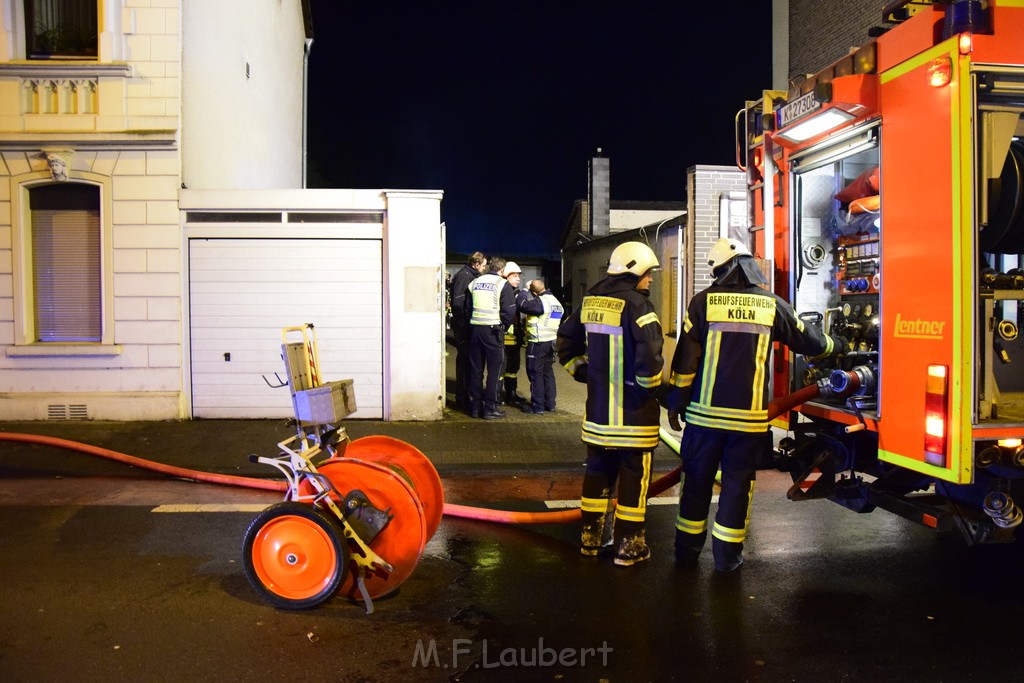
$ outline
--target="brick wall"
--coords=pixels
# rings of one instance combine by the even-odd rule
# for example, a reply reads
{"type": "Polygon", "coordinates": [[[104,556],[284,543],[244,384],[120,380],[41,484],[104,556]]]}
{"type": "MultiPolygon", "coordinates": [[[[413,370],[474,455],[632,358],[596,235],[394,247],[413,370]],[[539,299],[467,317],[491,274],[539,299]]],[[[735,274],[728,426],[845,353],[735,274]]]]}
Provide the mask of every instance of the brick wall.
{"type": "Polygon", "coordinates": [[[693,288],[686,295],[687,302],[692,294],[700,291],[709,285],[713,279],[705,257],[712,245],[720,236],[720,202],[723,195],[732,192],[746,192],[745,174],[737,168],[729,166],[701,166],[691,167],[688,171],[688,194],[690,207],[688,232],[692,235],[692,249],[688,255],[692,277],[687,285],[693,288]]]}
{"type": "Polygon", "coordinates": [[[815,73],[847,55],[852,47],[858,47],[870,41],[868,30],[873,26],[881,26],[882,9],[886,3],[879,0],[790,0],[789,37],[789,77],[815,73]]]}

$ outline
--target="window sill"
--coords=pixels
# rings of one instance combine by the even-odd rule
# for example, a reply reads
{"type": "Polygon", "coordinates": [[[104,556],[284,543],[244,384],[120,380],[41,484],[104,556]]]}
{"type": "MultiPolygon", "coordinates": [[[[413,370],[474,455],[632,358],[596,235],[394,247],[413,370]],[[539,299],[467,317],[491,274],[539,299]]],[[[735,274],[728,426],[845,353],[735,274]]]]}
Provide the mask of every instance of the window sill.
{"type": "Polygon", "coordinates": [[[80,344],[38,344],[8,347],[5,354],[9,357],[114,357],[122,354],[122,346],[117,344],[101,344],[84,343],[80,344]]]}

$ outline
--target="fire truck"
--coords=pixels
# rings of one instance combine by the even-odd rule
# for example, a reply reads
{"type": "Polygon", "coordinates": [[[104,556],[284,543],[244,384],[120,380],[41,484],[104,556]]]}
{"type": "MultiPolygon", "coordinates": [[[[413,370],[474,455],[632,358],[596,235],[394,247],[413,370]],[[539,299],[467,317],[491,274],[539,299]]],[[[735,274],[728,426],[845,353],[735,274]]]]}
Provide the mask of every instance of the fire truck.
{"type": "Polygon", "coordinates": [[[814,386],[813,399],[781,415],[773,424],[789,433],[775,450],[776,464],[792,473],[791,500],[829,499],[859,513],[882,508],[938,530],[958,529],[971,544],[1012,541],[1024,517],[1024,346],[1018,333],[1024,309],[1024,0],[890,2],[870,42],[786,91],[766,91],[736,114],[737,164],[747,172],[753,249],[770,265],[774,291],[791,302],[803,321],[849,340],[842,354],[819,363],[778,348],[773,355],[773,393],[778,398],[814,386]]]}

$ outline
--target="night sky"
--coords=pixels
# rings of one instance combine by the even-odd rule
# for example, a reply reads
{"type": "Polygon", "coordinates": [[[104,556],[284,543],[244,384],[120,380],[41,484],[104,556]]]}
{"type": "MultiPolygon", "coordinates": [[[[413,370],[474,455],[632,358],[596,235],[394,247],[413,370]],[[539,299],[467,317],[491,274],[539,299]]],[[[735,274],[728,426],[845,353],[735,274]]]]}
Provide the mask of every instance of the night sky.
{"type": "Polygon", "coordinates": [[[309,72],[309,187],[440,189],[450,251],[555,257],[574,201],[586,197],[587,161],[599,146],[610,159],[612,200],[684,201],[686,169],[694,164],[734,164],[733,119],[745,99],[754,99],[771,86],[770,0],[700,2],[696,0],[630,1],[520,0],[514,3],[478,2],[397,3],[312,0],[314,38],[309,72]]]}

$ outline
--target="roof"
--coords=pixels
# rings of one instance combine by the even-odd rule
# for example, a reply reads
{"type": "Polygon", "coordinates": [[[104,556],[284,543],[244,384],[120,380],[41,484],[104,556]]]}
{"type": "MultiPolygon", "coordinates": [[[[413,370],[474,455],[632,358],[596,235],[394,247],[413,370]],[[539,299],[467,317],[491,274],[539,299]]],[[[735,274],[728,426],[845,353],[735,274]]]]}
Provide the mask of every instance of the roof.
{"type": "MultiPolygon", "coordinates": [[[[610,200],[610,211],[677,211],[684,215],[687,210],[687,201],[610,200]]],[[[579,240],[573,239],[572,230],[578,227],[577,233],[584,236],[587,241],[604,238],[595,238],[586,233],[586,226],[582,226],[584,205],[588,203],[586,199],[576,199],[574,203],[560,241],[560,249],[571,248],[570,239],[574,245],[579,240]]],[[[633,230],[610,233],[609,237],[617,237],[633,230]]],[[[656,226],[656,222],[649,225],[656,226]]]]}

